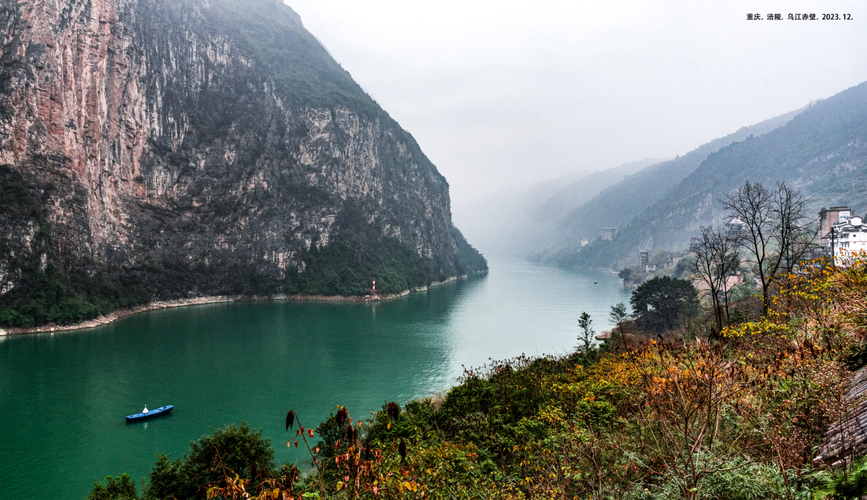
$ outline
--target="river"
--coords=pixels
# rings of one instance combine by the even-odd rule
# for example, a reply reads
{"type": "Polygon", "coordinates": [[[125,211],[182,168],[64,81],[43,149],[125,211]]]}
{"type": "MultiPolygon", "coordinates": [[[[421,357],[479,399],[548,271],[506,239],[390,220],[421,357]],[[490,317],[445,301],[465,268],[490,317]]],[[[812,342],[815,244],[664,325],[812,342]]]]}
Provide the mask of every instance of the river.
{"type": "Polygon", "coordinates": [[[314,427],[339,404],[347,407],[352,417],[365,419],[386,401],[404,402],[448,390],[467,367],[477,367],[493,359],[505,359],[521,355],[566,354],[577,344],[577,319],[584,310],[592,316],[596,332],[610,328],[608,313],[612,304],[628,301],[629,293],[614,274],[595,271],[567,271],[519,261],[491,260],[490,273],[383,303],[310,303],[288,302],[224,303],[142,313],[96,329],[17,336],[0,337],[0,497],[7,500],[58,498],[85,499],[96,481],[125,472],[138,481],[148,474],[158,452],[180,457],[187,451],[190,442],[227,424],[246,422],[273,442],[278,463],[293,462],[306,465],[308,460],[295,449],[287,449],[284,421],[287,411],[294,408],[304,426],[314,427]],[[142,423],[126,424],[123,415],[140,412],[145,403],[151,408],[175,404],[172,414],[142,423]]]}

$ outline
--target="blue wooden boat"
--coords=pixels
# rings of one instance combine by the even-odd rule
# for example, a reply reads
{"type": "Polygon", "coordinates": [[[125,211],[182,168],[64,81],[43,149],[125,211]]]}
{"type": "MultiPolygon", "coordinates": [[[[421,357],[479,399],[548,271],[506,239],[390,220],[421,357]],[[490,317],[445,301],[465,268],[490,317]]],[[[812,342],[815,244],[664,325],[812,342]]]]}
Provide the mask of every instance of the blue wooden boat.
{"type": "Polygon", "coordinates": [[[167,405],[155,409],[126,416],[126,422],[132,422],[152,418],[169,413],[173,409],[173,405],[167,405]]]}

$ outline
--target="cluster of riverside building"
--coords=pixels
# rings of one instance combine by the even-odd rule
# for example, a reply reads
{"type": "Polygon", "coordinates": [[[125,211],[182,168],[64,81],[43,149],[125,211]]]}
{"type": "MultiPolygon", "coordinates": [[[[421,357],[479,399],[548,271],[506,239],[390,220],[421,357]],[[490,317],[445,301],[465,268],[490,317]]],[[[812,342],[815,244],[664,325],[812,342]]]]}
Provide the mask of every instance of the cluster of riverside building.
{"type": "Polygon", "coordinates": [[[832,255],[837,262],[843,261],[851,255],[864,251],[867,252],[867,225],[860,216],[854,216],[848,206],[839,206],[828,209],[823,208],[819,213],[819,244],[826,249],[827,253],[832,255]]]}
{"type": "MultiPolygon", "coordinates": [[[[862,217],[853,215],[851,209],[847,206],[833,206],[829,209],[823,208],[819,211],[818,238],[818,247],[813,255],[833,255],[835,262],[842,264],[852,257],[857,255],[862,251],[867,252],[867,226],[864,222],[862,217]]],[[[665,264],[650,263],[650,251],[641,251],[639,255],[639,269],[644,272],[655,272],[660,267],[671,268],[687,254],[674,252],[670,253],[665,264]]],[[[618,228],[602,228],[599,237],[604,240],[612,240],[618,235],[618,228]]],[[[731,232],[738,232],[743,223],[736,218],[726,224],[731,232]]],[[[586,246],[590,240],[586,238],[581,240],[581,247],[586,246]]]]}
{"type": "MultiPolygon", "coordinates": [[[[832,256],[836,264],[845,266],[853,258],[858,258],[862,251],[867,255],[867,226],[864,222],[862,217],[853,215],[852,210],[847,206],[833,206],[829,209],[822,208],[819,213],[819,220],[817,236],[819,246],[814,248],[813,256],[825,255],[832,256]]],[[[655,272],[659,266],[650,263],[650,252],[639,252],[639,270],[646,272],[655,272]]],[[[743,277],[740,271],[727,277],[721,288],[725,290],[730,290],[743,283],[743,277]]],[[[686,254],[680,253],[671,253],[664,267],[672,267],[686,254]]],[[[692,283],[699,292],[707,292],[709,287],[703,280],[692,277],[692,283]]],[[[727,223],[728,231],[736,233],[741,231],[742,222],[735,219],[727,223]]],[[[757,282],[756,287],[762,286],[757,282]]]]}

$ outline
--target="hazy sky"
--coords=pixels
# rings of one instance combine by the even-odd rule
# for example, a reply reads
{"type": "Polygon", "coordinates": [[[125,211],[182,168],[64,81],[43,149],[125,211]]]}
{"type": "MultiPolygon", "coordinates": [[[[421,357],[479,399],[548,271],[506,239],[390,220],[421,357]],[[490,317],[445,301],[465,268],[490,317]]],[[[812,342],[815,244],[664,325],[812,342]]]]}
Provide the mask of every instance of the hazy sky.
{"type": "Polygon", "coordinates": [[[449,181],[453,201],[466,201],[509,185],[528,184],[567,173],[599,170],[647,157],[673,157],[740,128],[792,110],[867,80],[867,4],[864,0],[708,1],[704,0],[666,1],[641,0],[504,2],[463,0],[287,0],[308,28],[374,99],[414,136],[428,156],[449,181]],[[852,21],[788,21],[789,13],[852,14],[852,21]],[[781,13],[783,21],[764,21],[768,13],[781,13]],[[747,13],[760,13],[762,21],[747,21],[747,13]]]}

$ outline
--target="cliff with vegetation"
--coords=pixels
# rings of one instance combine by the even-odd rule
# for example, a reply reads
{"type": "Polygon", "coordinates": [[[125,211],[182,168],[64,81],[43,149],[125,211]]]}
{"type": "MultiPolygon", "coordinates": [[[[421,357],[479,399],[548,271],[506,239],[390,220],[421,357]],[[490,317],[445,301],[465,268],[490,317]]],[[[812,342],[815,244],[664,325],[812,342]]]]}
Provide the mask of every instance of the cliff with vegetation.
{"type": "Polygon", "coordinates": [[[0,324],[13,325],[81,321],[112,309],[166,299],[206,295],[294,293],[353,295],[368,293],[372,275],[382,293],[396,292],[487,269],[485,261],[452,226],[448,185],[411,136],[383,111],[330,56],[291,9],[277,0],[183,0],[168,2],[129,0],[3,1],[0,17],[0,181],[0,324]]]}

